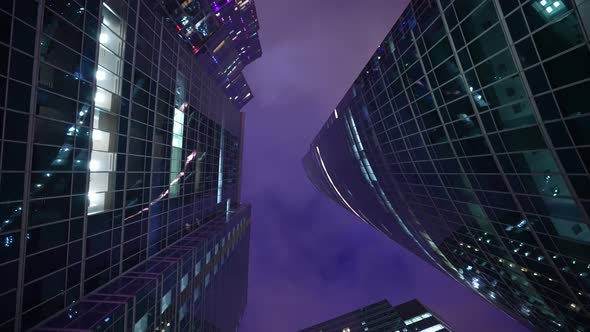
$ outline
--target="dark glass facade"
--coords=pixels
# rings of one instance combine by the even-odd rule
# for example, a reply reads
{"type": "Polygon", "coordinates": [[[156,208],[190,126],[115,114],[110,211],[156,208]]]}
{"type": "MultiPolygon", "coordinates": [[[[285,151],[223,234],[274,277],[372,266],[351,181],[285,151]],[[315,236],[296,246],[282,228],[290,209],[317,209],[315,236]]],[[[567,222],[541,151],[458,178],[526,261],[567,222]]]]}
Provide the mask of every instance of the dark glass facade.
{"type": "Polygon", "coordinates": [[[364,332],[368,331],[379,332],[405,332],[416,331],[423,332],[452,331],[447,324],[434,313],[425,307],[419,301],[414,300],[392,307],[386,299],[354,311],[304,329],[299,332],[364,332]]]}
{"type": "Polygon", "coordinates": [[[171,13],[180,36],[191,45],[194,54],[204,54],[199,59],[203,65],[216,79],[219,85],[224,88],[228,97],[241,108],[254,97],[242,73],[244,67],[263,55],[258,35],[259,27],[257,13],[254,0],[187,0],[182,2],[166,1],[167,11],[171,13]]]}
{"type": "MultiPolygon", "coordinates": [[[[220,259],[225,252],[218,240],[228,236],[224,229],[183,249],[185,241],[202,237],[209,224],[223,218],[229,227],[249,218],[249,208],[240,203],[240,181],[243,114],[201,62],[202,54],[195,54],[189,41],[179,33],[174,19],[181,9],[187,12],[193,8],[174,1],[120,0],[7,0],[0,3],[0,255],[0,308],[0,331],[18,331],[30,329],[61,310],[90,313],[82,320],[89,325],[100,314],[86,306],[95,301],[115,301],[111,295],[124,290],[129,297],[124,308],[138,314],[134,317],[127,311],[127,324],[133,328],[142,315],[166,301],[174,305],[174,310],[152,312],[135,331],[143,331],[166,319],[172,331],[185,330],[183,319],[187,315],[200,315],[188,301],[189,296],[182,293],[189,256],[196,260],[206,250],[216,250],[211,259],[220,259]],[[153,283],[126,285],[135,276],[154,275],[153,283]],[[155,263],[163,260],[175,261],[165,266],[155,263]],[[145,306],[136,307],[141,299],[149,299],[145,306]],[[140,292],[141,287],[149,288],[149,294],[140,292]]],[[[205,299],[208,292],[220,292],[220,304],[225,291],[235,292],[236,303],[223,305],[229,317],[238,316],[245,302],[244,282],[214,271],[210,284],[224,284],[223,290],[209,290],[190,281],[190,288],[200,287],[205,299]]],[[[192,322],[192,327],[212,326],[223,331],[235,329],[233,318],[221,323],[212,300],[203,306],[203,324],[192,322]]],[[[247,265],[247,253],[240,253],[223,267],[203,264],[203,269],[243,271],[247,265]]],[[[247,251],[247,230],[235,246],[247,251]]],[[[107,310],[100,304],[96,310],[107,310]]],[[[72,321],[81,321],[72,314],[72,321]]]]}
{"type": "Polygon", "coordinates": [[[543,331],[588,331],[590,324],[590,167],[590,117],[586,98],[590,90],[590,1],[415,0],[407,7],[314,140],[303,162],[308,176],[318,190],[363,220],[516,318],[543,331]]]}
{"type": "Polygon", "coordinates": [[[250,222],[250,206],[243,206],[227,217],[223,216],[206,224],[118,278],[96,290],[34,329],[36,331],[133,331],[235,331],[241,319],[247,300],[248,263],[250,222]]]}

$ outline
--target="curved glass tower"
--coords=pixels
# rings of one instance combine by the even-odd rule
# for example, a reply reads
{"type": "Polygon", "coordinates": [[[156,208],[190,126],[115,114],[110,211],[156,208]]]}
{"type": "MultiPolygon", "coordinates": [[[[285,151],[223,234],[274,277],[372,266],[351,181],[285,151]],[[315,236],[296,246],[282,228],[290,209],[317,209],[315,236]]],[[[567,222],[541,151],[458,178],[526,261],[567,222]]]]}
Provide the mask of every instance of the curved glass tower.
{"type": "Polygon", "coordinates": [[[586,96],[590,90],[590,1],[585,1],[413,0],[393,27],[314,140],[303,161],[308,176],[318,190],[370,225],[474,291],[512,316],[541,331],[590,331],[590,147],[590,112],[586,96]]]}

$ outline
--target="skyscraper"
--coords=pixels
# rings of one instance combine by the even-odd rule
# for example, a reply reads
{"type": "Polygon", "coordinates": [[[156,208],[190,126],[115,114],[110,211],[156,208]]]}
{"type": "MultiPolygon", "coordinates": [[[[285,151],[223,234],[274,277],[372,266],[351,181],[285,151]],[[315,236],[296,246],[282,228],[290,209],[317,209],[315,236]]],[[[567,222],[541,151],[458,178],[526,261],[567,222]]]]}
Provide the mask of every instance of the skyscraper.
{"type": "Polygon", "coordinates": [[[370,225],[474,291],[512,316],[545,331],[588,331],[590,324],[590,148],[590,120],[586,97],[590,89],[590,1],[474,1],[416,0],[411,2],[385,38],[314,140],[303,161],[308,176],[317,189],[370,225]]]}
{"type": "Polygon", "coordinates": [[[356,332],[377,331],[400,332],[418,331],[423,332],[452,331],[447,324],[442,321],[437,315],[425,307],[418,300],[412,300],[396,306],[391,306],[387,300],[383,300],[329,320],[304,329],[299,332],[356,332]]]}
{"type": "Polygon", "coordinates": [[[250,206],[240,202],[242,138],[244,119],[237,102],[232,101],[201,61],[206,55],[195,51],[195,43],[175,23],[180,16],[200,23],[215,7],[206,1],[86,0],[7,0],[0,3],[0,274],[3,282],[0,287],[0,331],[20,331],[36,327],[94,329],[112,324],[120,332],[121,317],[127,331],[202,329],[235,330],[245,305],[250,206]]]}

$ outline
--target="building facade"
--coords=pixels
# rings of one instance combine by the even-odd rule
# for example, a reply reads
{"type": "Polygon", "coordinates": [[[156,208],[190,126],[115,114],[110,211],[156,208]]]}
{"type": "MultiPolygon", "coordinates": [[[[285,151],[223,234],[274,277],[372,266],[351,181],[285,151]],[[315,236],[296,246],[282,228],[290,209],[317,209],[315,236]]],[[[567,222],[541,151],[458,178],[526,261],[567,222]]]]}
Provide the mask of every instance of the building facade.
{"type": "Polygon", "coordinates": [[[308,176],[318,190],[372,226],[468,287],[515,318],[543,331],[589,331],[590,321],[590,155],[588,130],[590,126],[586,95],[590,90],[590,1],[480,1],[412,0],[314,140],[303,161],[308,176]]]}
{"type": "Polygon", "coordinates": [[[123,275],[84,297],[34,329],[34,331],[172,331],[235,331],[242,317],[247,300],[248,264],[250,221],[250,206],[242,206],[227,217],[222,216],[206,224],[147,260],[123,275]]]}
{"type": "Polygon", "coordinates": [[[405,332],[416,331],[423,332],[452,331],[447,324],[442,321],[435,313],[425,307],[418,300],[412,300],[396,306],[391,306],[387,300],[384,300],[379,302],[369,305],[354,311],[304,329],[299,332],[364,332],[368,331],[383,332],[405,332]]]}
{"type": "MultiPolygon", "coordinates": [[[[0,331],[26,331],[62,311],[44,326],[59,327],[59,317],[89,324],[107,308],[100,303],[118,303],[116,316],[102,316],[104,323],[113,323],[124,316],[129,331],[146,331],[165,320],[169,331],[186,330],[185,317],[203,317],[190,323],[194,329],[233,330],[245,303],[245,271],[247,264],[249,207],[240,202],[241,151],[244,117],[239,108],[203,65],[190,39],[181,34],[175,22],[179,13],[204,14],[187,5],[193,2],[130,0],[7,0],[0,3],[0,136],[0,272],[3,282],[0,288],[0,331]],[[216,263],[229,251],[221,245],[232,225],[240,228],[240,240],[234,239],[231,245],[242,252],[220,265],[216,263]],[[185,278],[189,263],[211,250],[216,253],[202,265],[203,273],[185,278]],[[207,301],[208,293],[234,291],[236,302],[231,303],[207,301]],[[218,316],[222,306],[229,320],[221,321],[218,316]],[[198,298],[204,300],[201,307],[192,306],[198,298]],[[225,220],[213,233],[207,227],[219,224],[225,220]],[[115,299],[123,291],[128,297],[115,299]]],[[[64,328],[70,324],[61,319],[64,328]]]]}

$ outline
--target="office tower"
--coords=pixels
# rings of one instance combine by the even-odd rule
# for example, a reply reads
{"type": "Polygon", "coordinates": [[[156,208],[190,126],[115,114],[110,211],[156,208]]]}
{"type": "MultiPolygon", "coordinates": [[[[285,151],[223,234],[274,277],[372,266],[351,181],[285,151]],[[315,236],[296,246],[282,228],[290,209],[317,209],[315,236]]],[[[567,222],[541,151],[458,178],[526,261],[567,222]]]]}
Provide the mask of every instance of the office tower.
{"type": "Polygon", "coordinates": [[[185,0],[180,7],[174,2],[169,2],[165,7],[174,19],[178,32],[191,46],[195,54],[199,53],[205,55],[198,59],[216,79],[220,86],[224,88],[229,98],[241,107],[254,98],[242,72],[246,65],[262,56],[262,50],[258,36],[259,25],[254,0],[248,0],[189,0],[185,0]]]}
{"type": "Polygon", "coordinates": [[[241,319],[247,300],[250,206],[243,206],[228,218],[222,216],[206,224],[118,278],[90,294],[34,329],[36,331],[76,330],[85,331],[235,331],[241,319]]]}
{"type": "Polygon", "coordinates": [[[145,331],[165,322],[167,332],[183,329],[189,316],[192,329],[234,330],[246,300],[245,279],[247,264],[249,206],[240,203],[240,186],[243,116],[235,102],[230,101],[224,90],[200,63],[201,54],[195,54],[191,40],[178,32],[173,13],[203,14],[178,1],[116,0],[7,0],[0,3],[0,133],[1,137],[0,204],[0,308],[0,331],[19,331],[41,326],[86,328],[104,313],[113,311],[113,316],[102,315],[103,323],[117,324],[122,314],[128,331],[145,331]]]}
{"type": "Polygon", "coordinates": [[[425,307],[418,300],[412,300],[396,306],[391,306],[387,300],[382,301],[372,304],[313,326],[304,329],[299,332],[354,332],[377,331],[400,332],[418,331],[423,332],[448,331],[452,331],[447,324],[442,321],[437,315],[425,307]]]}
{"type": "Polygon", "coordinates": [[[590,185],[589,180],[590,160],[590,121],[587,95],[590,90],[590,57],[588,38],[590,30],[590,1],[473,1],[417,0],[411,2],[385,38],[314,140],[303,161],[309,178],[320,191],[367,223],[471,289],[512,316],[543,331],[588,331],[590,324],[590,185]]]}

